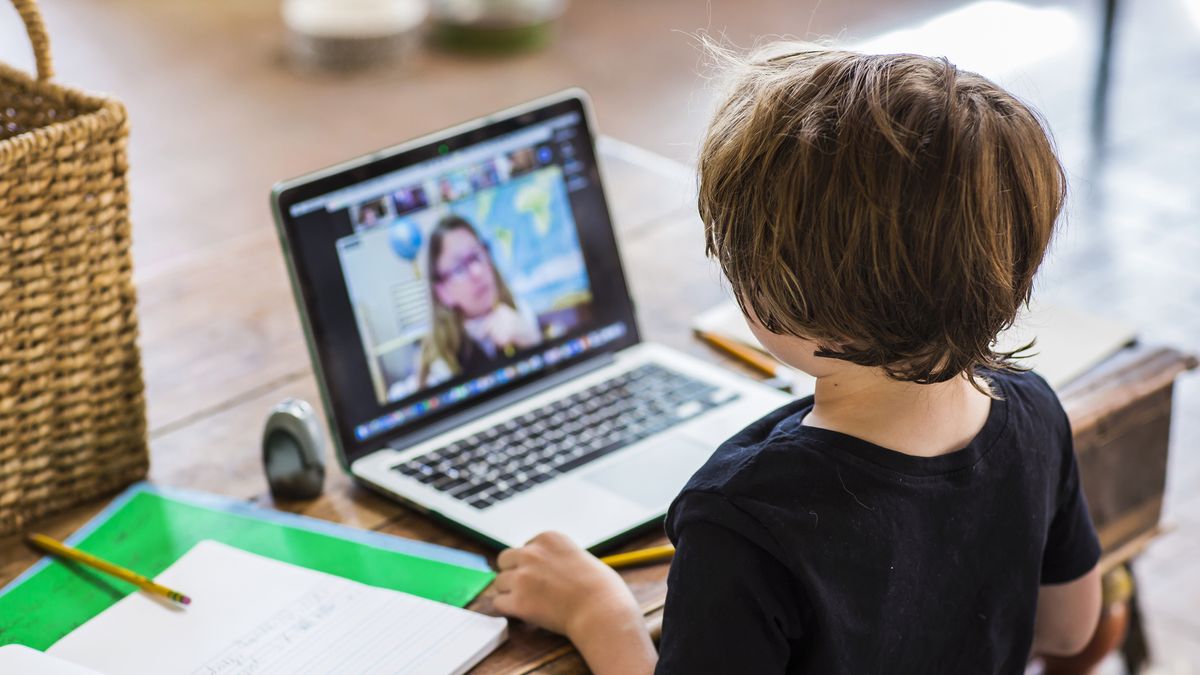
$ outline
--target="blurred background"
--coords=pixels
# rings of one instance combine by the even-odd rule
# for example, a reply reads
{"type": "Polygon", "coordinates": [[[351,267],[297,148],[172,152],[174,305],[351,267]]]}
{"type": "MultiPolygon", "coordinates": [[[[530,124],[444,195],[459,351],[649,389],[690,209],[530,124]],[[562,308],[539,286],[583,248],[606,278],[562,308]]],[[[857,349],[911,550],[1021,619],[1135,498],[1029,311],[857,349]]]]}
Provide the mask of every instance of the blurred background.
{"type": "MultiPolygon", "coordinates": [[[[944,55],[1001,83],[1045,113],[1072,181],[1067,217],[1038,292],[1074,307],[1120,318],[1137,326],[1142,340],[1200,354],[1200,0],[1023,0],[1019,2],[754,0],[577,0],[558,2],[452,2],[405,0],[367,21],[349,20],[330,4],[269,0],[48,0],[42,3],[61,82],[117,95],[130,108],[135,277],[140,287],[169,278],[214,247],[258,240],[272,228],[266,195],[272,183],[563,88],[580,85],[592,95],[599,131],[629,145],[618,146],[631,160],[680,177],[682,189],[667,199],[688,200],[689,171],[715,95],[696,36],[705,34],[742,48],[779,37],[824,40],[859,49],[944,55]],[[1112,10],[1112,43],[1102,50],[1108,11],[1112,10]],[[1107,95],[1097,99],[1099,81],[1107,82],[1107,95]]],[[[1200,673],[1200,376],[1182,375],[1176,393],[1164,521],[1175,527],[1142,556],[1136,566],[1156,673],[1200,673]]],[[[0,3],[0,60],[30,70],[33,60],[15,13],[0,3]]],[[[155,369],[170,359],[165,347],[145,350],[152,432],[186,423],[155,395],[155,369]]],[[[143,340],[167,346],[170,327],[143,322],[143,340]]],[[[169,302],[168,283],[142,302],[169,302]]],[[[195,331],[233,330],[213,321],[195,331]]],[[[1105,663],[1105,672],[1123,672],[1115,659],[1105,663]]],[[[270,330],[298,330],[290,319],[270,330]]]]}

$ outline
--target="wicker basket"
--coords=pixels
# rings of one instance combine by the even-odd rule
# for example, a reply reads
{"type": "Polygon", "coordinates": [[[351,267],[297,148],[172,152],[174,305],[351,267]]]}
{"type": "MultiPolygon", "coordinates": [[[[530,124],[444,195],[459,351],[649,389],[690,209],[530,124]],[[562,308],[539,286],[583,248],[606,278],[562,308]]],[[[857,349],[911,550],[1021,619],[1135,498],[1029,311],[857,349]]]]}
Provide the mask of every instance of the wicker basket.
{"type": "Polygon", "coordinates": [[[36,57],[37,79],[0,63],[0,534],[15,531],[31,520],[115,490],[146,475],[148,462],[143,384],[137,343],[136,300],[132,282],[126,170],[127,113],[117,100],[90,95],[50,82],[52,67],[44,25],[33,0],[12,0],[25,23],[36,57]]]}

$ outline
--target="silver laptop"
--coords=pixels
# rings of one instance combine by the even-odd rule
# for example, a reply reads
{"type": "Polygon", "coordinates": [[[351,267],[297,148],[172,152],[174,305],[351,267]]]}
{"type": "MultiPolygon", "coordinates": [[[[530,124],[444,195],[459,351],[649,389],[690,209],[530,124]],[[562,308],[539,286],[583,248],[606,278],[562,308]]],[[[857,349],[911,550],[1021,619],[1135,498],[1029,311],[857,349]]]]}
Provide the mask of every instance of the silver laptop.
{"type": "Polygon", "coordinates": [[[500,547],[519,545],[543,530],[561,530],[585,547],[597,549],[661,520],[671,500],[724,438],[788,400],[786,396],[757,383],[640,338],[601,182],[584,94],[572,90],[277,185],[273,191],[274,212],[339,460],[355,479],[500,547]]]}

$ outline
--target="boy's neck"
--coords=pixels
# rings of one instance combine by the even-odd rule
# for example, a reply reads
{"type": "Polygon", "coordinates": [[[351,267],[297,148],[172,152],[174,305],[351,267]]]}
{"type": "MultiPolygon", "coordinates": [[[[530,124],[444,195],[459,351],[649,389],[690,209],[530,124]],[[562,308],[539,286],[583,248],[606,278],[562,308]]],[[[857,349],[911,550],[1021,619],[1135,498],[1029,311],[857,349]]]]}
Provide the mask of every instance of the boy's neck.
{"type": "Polygon", "coordinates": [[[904,454],[919,456],[937,456],[963,448],[981,431],[987,419],[992,401],[969,382],[965,376],[941,383],[924,385],[893,380],[880,370],[849,364],[817,378],[813,409],[803,421],[804,425],[838,431],[904,454]]]}

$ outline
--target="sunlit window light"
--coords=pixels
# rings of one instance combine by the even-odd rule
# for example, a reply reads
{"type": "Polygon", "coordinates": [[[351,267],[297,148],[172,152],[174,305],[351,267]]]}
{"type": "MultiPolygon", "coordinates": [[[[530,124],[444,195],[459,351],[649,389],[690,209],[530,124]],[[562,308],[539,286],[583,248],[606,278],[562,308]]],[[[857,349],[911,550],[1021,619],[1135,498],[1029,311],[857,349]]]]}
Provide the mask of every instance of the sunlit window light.
{"type": "Polygon", "coordinates": [[[990,0],[970,4],[940,15],[914,27],[886,33],[851,47],[856,50],[871,53],[910,52],[933,56],[946,56],[959,67],[993,77],[1012,73],[1041,60],[1079,48],[1081,40],[1081,30],[1075,17],[1066,9],[1059,7],[1035,7],[1007,1],[990,0]]]}

